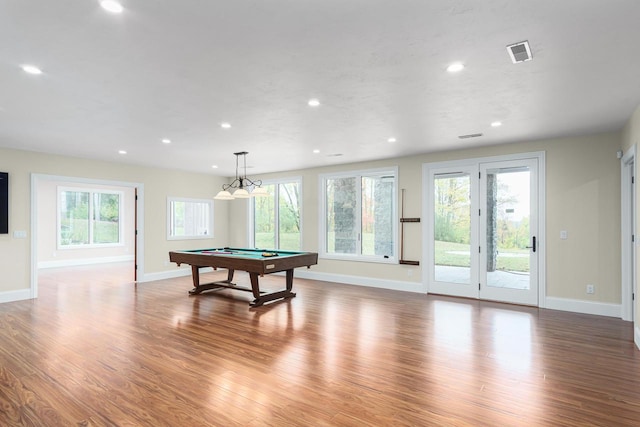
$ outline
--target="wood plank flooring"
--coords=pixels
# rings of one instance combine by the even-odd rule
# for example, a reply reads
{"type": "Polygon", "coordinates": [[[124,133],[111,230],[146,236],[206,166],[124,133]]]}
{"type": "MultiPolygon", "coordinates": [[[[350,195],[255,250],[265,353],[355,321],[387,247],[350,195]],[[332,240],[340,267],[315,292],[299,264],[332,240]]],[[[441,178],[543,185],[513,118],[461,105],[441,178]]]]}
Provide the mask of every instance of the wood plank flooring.
{"type": "MultiPolygon", "coordinates": [[[[640,426],[640,352],[634,347],[632,324],[617,319],[460,299],[294,279],[295,299],[251,309],[248,304],[251,295],[227,290],[195,296],[186,293],[192,287],[190,277],[138,284],[132,284],[121,264],[40,271],[39,299],[0,305],[0,426],[583,426],[640,426]]],[[[265,285],[281,286],[285,278],[270,276],[260,279],[265,285]]],[[[245,273],[238,273],[237,281],[250,280],[245,273]]],[[[225,277],[225,271],[205,275],[225,277]]]]}

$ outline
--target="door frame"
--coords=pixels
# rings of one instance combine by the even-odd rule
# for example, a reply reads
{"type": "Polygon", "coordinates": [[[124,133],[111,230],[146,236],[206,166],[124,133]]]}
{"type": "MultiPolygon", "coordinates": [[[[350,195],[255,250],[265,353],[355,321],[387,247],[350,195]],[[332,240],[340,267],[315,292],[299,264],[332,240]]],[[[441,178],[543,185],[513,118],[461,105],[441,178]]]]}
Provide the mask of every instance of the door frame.
{"type": "Polygon", "coordinates": [[[427,224],[422,229],[422,263],[425,267],[425,273],[422,278],[423,282],[422,287],[425,293],[429,293],[430,285],[432,281],[432,252],[429,238],[433,220],[432,203],[430,196],[430,175],[434,169],[439,169],[474,166],[479,169],[480,163],[487,163],[507,161],[515,161],[529,159],[537,159],[538,163],[537,185],[538,189],[538,204],[537,208],[538,222],[537,248],[538,252],[538,307],[546,308],[546,172],[545,151],[531,152],[497,156],[460,159],[440,162],[426,163],[422,164],[422,181],[423,185],[422,196],[422,216],[427,224]]]}
{"type": "Polygon", "coordinates": [[[636,147],[634,144],[621,158],[621,280],[621,319],[628,321],[634,321],[634,300],[633,296],[636,291],[636,265],[635,248],[639,243],[632,238],[636,233],[636,224],[635,187],[632,181],[632,177],[635,177],[635,161],[636,147]]]}
{"type": "Polygon", "coordinates": [[[486,162],[479,163],[480,177],[478,198],[481,208],[479,218],[480,224],[486,224],[488,212],[487,203],[487,188],[488,170],[517,169],[529,171],[530,209],[530,234],[534,234],[527,245],[532,245],[532,239],[536,239],[535,250],[529,249],[529,258],[530,264],[529,283],[537,287],[526,292],[519,289],[501,288],[489,285],[487,267],[488,250],[487,239],[487,227],[479,227],[479,245],[483,248],[480,252],[479,273],[479,283],[483,284],[478,296],[482,299],[504,301],[516,304],[533,305],[537,306],[540,298],[537,288],[539,284],[538,275],[539,271],[537,267],[539,258],[538,243],[539,230],[538,219],[539,212],[536,207],[539,201],[537,185],[538,161],[537,157],[512,161],[486,162]]]}
{"type": "Polygon", "coordinates": [[[60,181],[87,184],[134,188],[138,198],[134,214],[134,219],[136,226],[134,230],[134,263],[136,282],[138,277],[144,277],[144,229],[144,184],[111,180],[106,180],[66,176],[31,173],[31,216],[30,220],[31,236],[31,264],[30,269],[31,273],[30,294],[30,298],[37,298],[38,294],[38,219],[37,215],[38,211],[38,185],[40,181],[60,181]]]}

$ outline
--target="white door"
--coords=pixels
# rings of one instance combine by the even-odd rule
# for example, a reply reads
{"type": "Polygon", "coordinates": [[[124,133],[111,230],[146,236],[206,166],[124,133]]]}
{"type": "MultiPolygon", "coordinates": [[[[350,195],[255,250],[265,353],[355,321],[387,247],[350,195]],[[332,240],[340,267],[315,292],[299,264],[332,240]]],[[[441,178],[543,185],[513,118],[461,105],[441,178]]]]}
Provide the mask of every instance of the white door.
{"type": "Polygon", "coordinates": [[[480,229],[479,298],[484,299],[531,305],[538,305],[538,253],[539,245],[537,209],[538,192],[537,187],[537,159],[507,161],[480,164],[480,208],[479,213],[480,229]]]}
{"type": "Polygon", "coordinates": [[[426,252],[431,255],[427,267],[429,278],[429,292],[434,293],[473,298],[478,298],[478,234],[477,229],[478,225],[477,214],[478,172],[475,166],[462,167],[440,168],[432,171],[430,178],[430,187],[429,196],[431,208],[429,223],[429,246],[426,252]]]}
{"type": "Polygon", "coordinates": [[[462,162],[427,168],[426,175],[428,188],[425,206],[427,210],[427,244],[425,248],[428,292],[449,295],[538,306],[539,282],[539,260],[540,248],[538,208],[538,158],[525,158],[515,160],[462,162]]]}

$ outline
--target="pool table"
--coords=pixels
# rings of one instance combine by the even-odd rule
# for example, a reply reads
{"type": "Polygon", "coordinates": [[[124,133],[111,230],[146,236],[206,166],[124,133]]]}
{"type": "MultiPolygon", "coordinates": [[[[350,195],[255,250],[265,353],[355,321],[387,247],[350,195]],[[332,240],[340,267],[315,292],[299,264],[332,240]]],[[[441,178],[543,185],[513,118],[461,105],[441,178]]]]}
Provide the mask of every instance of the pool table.
{"type": "Polygon", "coordinates": [[[219,248],[177,251],[169,252],[170,261],[176,263],[179,267],[182,263],[191,265],[194,288],[188,293],[192,295],[211,289],[226,288],[252,292],[254,299],[249,305],[254,306],[260,306],[269,301],[291,298],[297,296],[292,290],[294,268],[305,266],[309,268],[317,263],[318,253],[274,250],[236,248],[226,247],[219,248]],[[286,272],[286,288],[278,291],[261,291],[259,285],[259,276],[282,271],[286,272]],[[228,270],[227,280],[200,284],[199,268],[211,267],[215,270],[219,268],[224,268],[228,270]],[[250,277],[251,288],[242,287],[232,282],[235,270],[246,271],[250,277]]]}

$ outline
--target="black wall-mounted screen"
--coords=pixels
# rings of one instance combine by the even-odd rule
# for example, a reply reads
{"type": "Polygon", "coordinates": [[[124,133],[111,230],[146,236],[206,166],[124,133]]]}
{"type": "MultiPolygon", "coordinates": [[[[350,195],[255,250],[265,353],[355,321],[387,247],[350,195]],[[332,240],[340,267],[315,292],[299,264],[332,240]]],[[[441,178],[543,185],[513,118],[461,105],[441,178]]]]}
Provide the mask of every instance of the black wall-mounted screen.
{"type": "Polygon", "coordinates": [[[0,172],[0,234],[8,234],[8,173],[0,172]]]}

